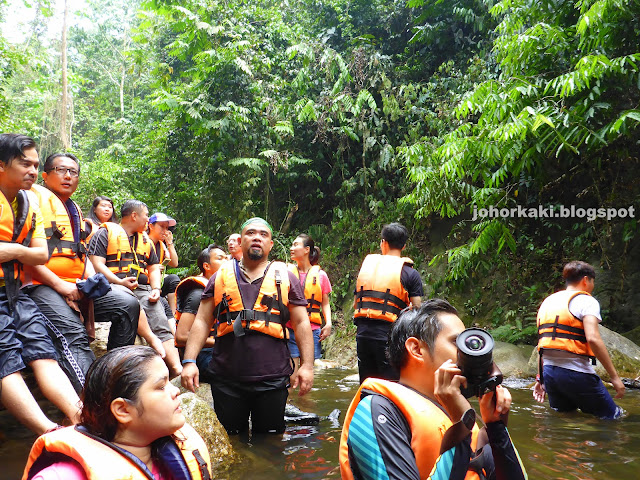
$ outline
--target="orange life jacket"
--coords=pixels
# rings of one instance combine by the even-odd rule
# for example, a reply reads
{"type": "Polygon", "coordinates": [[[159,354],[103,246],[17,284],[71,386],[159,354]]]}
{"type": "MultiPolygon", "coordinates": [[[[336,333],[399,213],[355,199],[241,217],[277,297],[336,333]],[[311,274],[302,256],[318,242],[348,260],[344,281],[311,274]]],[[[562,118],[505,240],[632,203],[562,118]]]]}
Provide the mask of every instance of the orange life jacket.
{"type": "Polygon", "coordinates": [[[595,361],[595,355],[588,343],[584,330],[583,322],[574,316],[569,309],[569,303],[576,296],[582,294],[591,295],[584,291],[564,290],[555,293],[546,298],[540,306],[537,317],[538,333],[538,349],[541,353],[545,349],[561,350],[588,357],[595,361]]]}
{"type": "Polygon", "coordinates": [[[85,223],[86,239],[85,241],[88,246],[90,241],[90,240],[95,233],[99,230],[100,226],[92,221],[92,220],[85,218],[84,223],[85,223]]]}
{"type": "Polygon", "coordinates": [[[135,244],[136,248],[134,253],[127,234],[121,225],[110,222],[106,222],[101,225],[101,228],[106,228],[108,232],[108,243],[106,261],[106,266],[121,279],[130,276],[136,276],[138,267],[141,272],[148,276],[148,266],[151,254],[152,243],[146,233],[137,233],[135,244]]]}
{"type": "MultiPolygon", "coordinates": [[[[367,378],[360,387],[350,405],[345,416],[339,449],[339,457],[342,480],[353,480],[354,476],[351,469],[348,452],[349,430],[353,416],[361,400],[369,394],[379,394],[391,400],[398,408],[408,422],[411,432],[411,447],[415,455],[416,463],[421,479],[427,479],[432,472],[440,455],[441,442],[446,432],[453,424],[445,412],[430,400],[413,390],[398,383],[376,378],[367,378]]],[[[472,431],[471,449],[475,452],[479,430],[476,423],[472,431]]],[[[464,479],[479,480],[479,475],[470,469],[464,479]]]]}
{"type": "MultiPolygon", "coordinates": [[[[307,310],[310,321],[315,324],[322,325],[322,319],[321,312],[323,295],[320,280],[320,271],[321,269],[319,265],[313,265],[307,273],[304,288],[304,294],[307,301],[307,310]]],[[[289,269],[299,280],[300,276],[297,265],[293,264],[289,264],[289,269]]]]}
{"type": "Polygon", "coordinates": [[[370,254],[364,260],[357,279],[354,304],[354,318],[367,318],[384,320],[394,322],[401,311],[409,305],[410,301],[408,292],[401,284],[401,273],[404,265],[413,265],[413,261],[406,257],[398,257],[390,255],[370,254]]]}
{"type": "Polygon", "coordinates": [[[162,241],[157,242],[158,248],[156,248],[156,244],[152,241],[154,245],[154,249],[158,258],[158,263],[164,266],[165,260],[168,265],[170,260],[170,256],[167,245],[162,241]]]}
{"type": "Polygon", "coordinates": [[[252,308],[246,308],[239,290],[236,269],[239,268],[236,261],[229,261],[222,264],[216,275],[214,286],[214,326],[217,338],[233,332],[236,336],[242,336],[248,331],[253,331],[283,339],[288,339],[288,332],[285,325],[289,318],[288,303],[288,297],[290,285],[287,267],[283,262],[270,262],[265,271],[258,296],[252,308]]]}
{"type": "MultiPolygon", "coordinates": [[[[178,325],[183,312],[181,310],[182,306],[182,302],[191,291],[195,288],[206,288],[208,283],[208,279],[201,275],[199,276],[194,276],[183,279],[178,285],[175,292],[177,303],[177,307],[175,315],[176,325],[176,329],[178,325]]],[[[185,347],[185,345],[178,342],[177,338],[176,336],[174,343],[176,347],[185,347]]],[[[214,330],[212,328],[212,335],[214,334],[214,330]]]]}
{"type": "MultiPolygon", "coordinates": [[[[18,243],[29,247],[36,223],[36,212],[32,209],[26,191],[20,190],[17,195],[17,215],[15,215],[11,204],[6,198],[2,192],[0,192],[0,243],[18,243]]],[[[22,264],[16,260],[11,260],[1,264],[0,275],[0,284],[5,287],[8,298],[12,304],[18,293],[22,282],[24,281],[24,275],[22,269],[22,264]]]]}
{"type": "MultiPolygon", "coordinates": [[[[114,479],[147,480],[154,477],[144,463],[132,454],[123,451],[111,443],[94,436],[80,428],[71,426],[42,435],[35,442],[31,450],[22,480],[29,480],[42,470],[52,464],[62,461],[67,457],[76,461],[83,469],[88,480],[110,480],[114,479]]],[[[201,438],[193,428],[186,424],[176,432],[159,452],[166,468],[176,475],[170,478],[185,478],[185,469],[192,480],[207,480],[211,478],[209,453],[206,446],[201,438]]]]}
{"type": "MultiPolygon", "coordinates": [[[[34,184],[30,191],[36,198],[42,215],[49,252],[49,261],[44,265],[62,280],[73,283],[82,276],[84,269],[84,260],[86,253],[86,246],[85,241],[86,235],[84,221],[80,208],[75,204],[80,217],[80,224],[79,241],[75,242],[70,218],[66,207],[56,194],[50,190],[42,186],[34,184]]],[[[37,284],[42,283],[34,279],[33,283],[37,284]]]]}

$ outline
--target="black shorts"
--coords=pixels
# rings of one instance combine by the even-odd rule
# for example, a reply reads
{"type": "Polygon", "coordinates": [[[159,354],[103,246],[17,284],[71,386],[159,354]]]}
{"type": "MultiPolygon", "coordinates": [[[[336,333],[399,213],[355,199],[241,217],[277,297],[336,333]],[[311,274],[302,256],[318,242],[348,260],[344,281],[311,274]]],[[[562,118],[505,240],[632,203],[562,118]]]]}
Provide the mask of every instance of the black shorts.
{"type": "Polygon", "coordinates": [[[0,287],[0,379],[23,369],[25,365],[40,359],[52,359],[57,360],[56,352],[52,341],[47,332],[45,325],[46,320],[34,302],[23,292],[19,291],[13,311],[10,308],[5,287],[0,287]]]}

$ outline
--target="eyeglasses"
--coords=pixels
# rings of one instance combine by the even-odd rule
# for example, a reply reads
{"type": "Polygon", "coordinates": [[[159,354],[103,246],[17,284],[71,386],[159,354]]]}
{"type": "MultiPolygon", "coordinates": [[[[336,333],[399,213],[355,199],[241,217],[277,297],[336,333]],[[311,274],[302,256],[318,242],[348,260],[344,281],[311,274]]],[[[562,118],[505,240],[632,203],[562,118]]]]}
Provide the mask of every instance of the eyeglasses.
{"type": "Polygon", "coordinates": [[[55,167],[49,170],[49,172],[54,171],[59,175],[62,176],[66,176],[67,173],[72,177],[74,178],[79,176],[79,170],[76,169],[63,167],[59,166],[60,167],[55,167]]]}

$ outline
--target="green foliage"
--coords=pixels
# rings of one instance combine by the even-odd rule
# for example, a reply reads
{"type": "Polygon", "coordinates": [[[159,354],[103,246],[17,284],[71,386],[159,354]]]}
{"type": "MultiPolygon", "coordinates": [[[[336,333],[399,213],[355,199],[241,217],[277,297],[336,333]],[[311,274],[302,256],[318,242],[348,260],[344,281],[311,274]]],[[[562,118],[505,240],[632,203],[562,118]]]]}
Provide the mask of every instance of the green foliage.
{"type": "MultiPolygon", "coordinates": [[[[495,4],[490,10],[497,23],[493,51],[501,76],[484,80],[462,97],[455,110],[455,127],[435,140],[428,138],[403,150],[404,159],[416,189],[405,197],[405,201],[416,206],[419,219],[434,213],[450,217],[466,216],[474,208],[529,206],[539,202],[543,186],[554,179],[551,172],[567,168],[597,171],[602,163],[616,150],[622,155],[638,137],[640,86],[638,30],[638,6],[635,2],[597,1],[566,2],[562,4],[505,0],[495,4]]],[[[467,278],[465,271],[477,267],[490,250],[500,255],[506,245],[513,254],[517,249],[517,222],[496,218],[489,221],[475,221],[469,240],[440,256],[449,260],[448,279],[458,281],[467,278]]]]}

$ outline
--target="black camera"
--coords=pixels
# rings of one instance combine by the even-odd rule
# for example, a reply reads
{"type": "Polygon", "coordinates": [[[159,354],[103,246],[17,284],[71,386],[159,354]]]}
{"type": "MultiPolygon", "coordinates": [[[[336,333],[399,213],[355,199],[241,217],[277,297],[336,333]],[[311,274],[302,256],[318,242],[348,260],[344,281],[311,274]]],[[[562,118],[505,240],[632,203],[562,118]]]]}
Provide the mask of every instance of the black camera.
{"type": "Polygon", "coordinates": [[[502,383],[503,377],[502,373],[493,361],[492,353],[494,346],[494,339],[487,331],[477,328],[469,328],[460,333],[455,341],[458,349],[457,358],[457,364],[467,381],[467,387],[461,387],[462,394],[467,398],[474,396],[481,397],[486,391],[495,391],[496,387],[502,383]]]}

